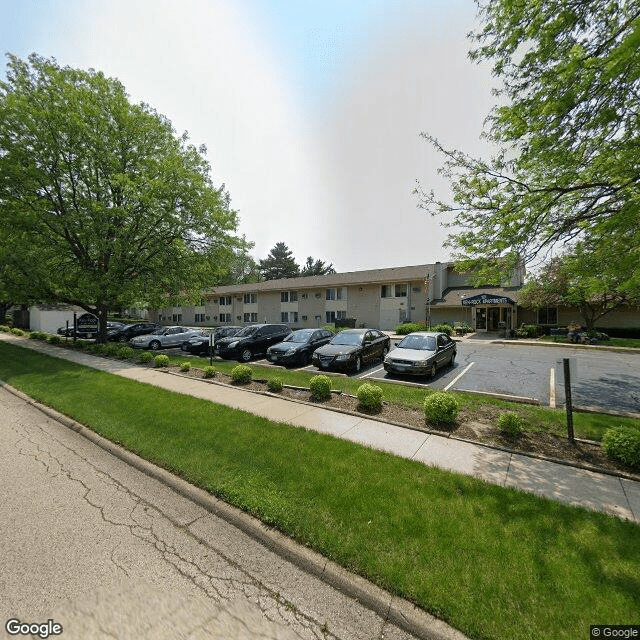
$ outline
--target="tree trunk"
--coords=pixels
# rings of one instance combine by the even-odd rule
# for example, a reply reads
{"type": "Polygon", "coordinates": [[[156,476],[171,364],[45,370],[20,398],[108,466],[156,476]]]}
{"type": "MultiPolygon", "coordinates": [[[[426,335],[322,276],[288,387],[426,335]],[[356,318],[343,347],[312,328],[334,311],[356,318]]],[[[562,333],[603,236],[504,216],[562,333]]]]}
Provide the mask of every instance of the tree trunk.
{"type": "Polygon", "coordinates": [[[98,303],[96,310],[99,323],[98,331],[98,335],[97,342],[102,343],[107,343],[107,318],[108,310],[107,306],[103,303],[98,303]]]}

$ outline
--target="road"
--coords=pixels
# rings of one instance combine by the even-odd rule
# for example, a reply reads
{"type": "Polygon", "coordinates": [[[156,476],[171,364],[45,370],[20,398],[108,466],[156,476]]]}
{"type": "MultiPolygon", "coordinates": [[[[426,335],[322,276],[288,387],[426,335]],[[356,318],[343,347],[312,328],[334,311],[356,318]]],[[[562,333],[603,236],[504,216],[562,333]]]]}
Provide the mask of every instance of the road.
{"type": "Polygon", "coordinates": [[[4,624],[12,618],[28,623],[41,623],[50,618],[63,626],[63,638],[239,638],[405,640],[412,638],[354,600],[294,566],[220,518],[135,469],[7,391],[0,388],[0,614],[5,638],[4,624]]]}

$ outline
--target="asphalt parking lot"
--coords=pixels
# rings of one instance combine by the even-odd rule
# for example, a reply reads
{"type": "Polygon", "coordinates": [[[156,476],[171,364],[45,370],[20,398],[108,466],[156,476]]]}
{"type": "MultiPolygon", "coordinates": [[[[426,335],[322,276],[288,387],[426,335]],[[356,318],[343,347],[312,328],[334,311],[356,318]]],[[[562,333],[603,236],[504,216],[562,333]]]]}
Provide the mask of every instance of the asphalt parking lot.
{"type": "MultiPolygon", "coordinates": [[[[562,358],[576,358],[577,376],[572,381],[573,405],[640,414],[640,354],[581,349],[569,346],[554,347],[520,344],[499,344],[488,342],[458,342],[455,366],[439,370],[434,379],[389,377],[379,362],[365,368],[358,374],[348,374],[363,380],[383,380],[390,383],[412,384],[434,389],[496,394],[543,405],[560,407],[564,405],[564,386],[562,374],[562,358]]],[[[313,365],[298,369],[312,373],[320,372],[313,365]]],[[[252,363],[273,366],[265,358],[252,363]]],[[[180,349],[170,350],[180,354],[180,349]]]]}

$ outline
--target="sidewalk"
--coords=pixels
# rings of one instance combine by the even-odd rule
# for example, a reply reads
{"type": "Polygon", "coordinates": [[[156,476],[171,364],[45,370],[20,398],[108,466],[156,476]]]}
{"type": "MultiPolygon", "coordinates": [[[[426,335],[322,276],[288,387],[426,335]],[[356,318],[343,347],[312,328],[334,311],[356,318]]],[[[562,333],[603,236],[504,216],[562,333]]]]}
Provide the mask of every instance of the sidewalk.
{"type": "Polygon", "coordinates": [[[474,476],[491,483],[518,489],[556,500],[603,512],[640,523],[640,482],[482,446],[342,413],[202,380],[194,379],[74,351],[67,351],[50,345],[23,339],[7,334],[0,334],[1,338],[43,353],[186,395],[190,395],[252,413],[277,422],[282,422],[328,434],[426,464],[466,475],[474,476]]]}

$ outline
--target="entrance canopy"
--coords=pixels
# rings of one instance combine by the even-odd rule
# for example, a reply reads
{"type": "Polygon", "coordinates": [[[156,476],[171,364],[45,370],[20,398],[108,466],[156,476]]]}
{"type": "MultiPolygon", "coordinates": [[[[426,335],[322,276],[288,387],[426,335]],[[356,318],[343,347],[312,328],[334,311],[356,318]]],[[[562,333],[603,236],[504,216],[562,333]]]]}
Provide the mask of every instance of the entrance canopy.
{"type": "Polygon", "coordinates": [[[461,302],[463,306],[490,305],[514,305],[515,303],[511,298],[504,296],[498,296],[483,293],[475,296],[462,298],[461,302]]]}

